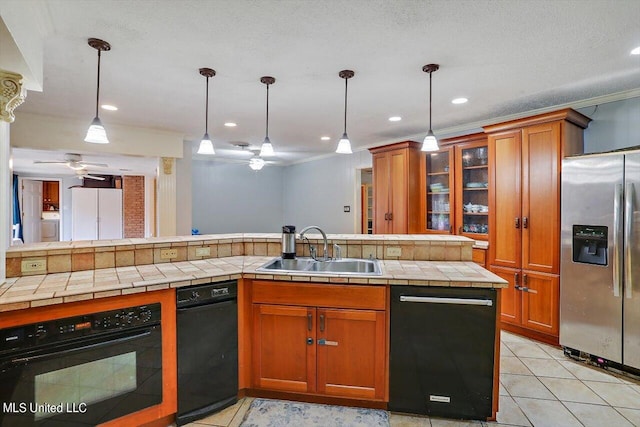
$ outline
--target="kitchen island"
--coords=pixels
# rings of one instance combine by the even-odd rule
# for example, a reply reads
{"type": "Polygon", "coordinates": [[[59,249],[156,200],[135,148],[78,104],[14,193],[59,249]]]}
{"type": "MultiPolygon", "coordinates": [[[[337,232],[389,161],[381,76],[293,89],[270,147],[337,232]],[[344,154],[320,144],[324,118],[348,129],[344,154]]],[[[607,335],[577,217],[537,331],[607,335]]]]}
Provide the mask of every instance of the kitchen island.
{"type": "MultiPolygon", "coordinates": [[[[175,288],[228,280],[238,280],[239,372],[240,394],[294,398],[311,401],[368,406],[385,408],[389,399],[389,333],[390,287],[397,285],[442,288],[484,288],[496,290],[506,286],[506,282],[471,261],[474,241],[458,236],[389,235],[328,235],[329,242],[342,246],[342,253],[353,258],[377,258],[381,260],[382,276],[358,276],[313,272],[267,274],[256,269],[280,253],[280,234],[247,234],[218,235],[88,242],[59,242],[12,248],[7,252],[7,270],[12,276],[0,288],[0,329],[27,323],[27,319],[52,319],[66,316],[66,312],[90,312],[98,305],[110,303],[126,307],[127,299],[142,295],[162,300],[168,321],[163,320],[163,341],[168,348],[163,356],[165,393],[162,404],[141,419],[169,421],[175,412],[175,345],[175,328],[168,324],[175,315],[175,306],[166,303],[175,296],[175,288]],[[346,336],[358,336],[365,341],[337,346],[326,345],[327,339],[319,347],[304,344],[304,380],[289,381],[286,372],[280,379],[273,375],[273,363],[264,358],[271,351],[263,345],[270,333],[266,328],[271,320],[281,319],[282,310],[299,316],[305,329],[310,315],[315,339],[321,339],[321,326],[340,324],[346,336]],[[350,350],[361,347],[359,355],[350,350]],[[46,274],[41,272],[43,261],[46,274]]],[[[493,322],[494,360],[499,360],[497,329],[493,322]]],[[[497,386],[493,390],[493,417],[497,410],[497,386]]],[[[308,247],[298,243],[297,254],[308,254],[308,247]]],[[[497,363],[493,382],[497,385],[497,363]]],[[[314,245],[320,242],[310,236],[314,245]]]]}

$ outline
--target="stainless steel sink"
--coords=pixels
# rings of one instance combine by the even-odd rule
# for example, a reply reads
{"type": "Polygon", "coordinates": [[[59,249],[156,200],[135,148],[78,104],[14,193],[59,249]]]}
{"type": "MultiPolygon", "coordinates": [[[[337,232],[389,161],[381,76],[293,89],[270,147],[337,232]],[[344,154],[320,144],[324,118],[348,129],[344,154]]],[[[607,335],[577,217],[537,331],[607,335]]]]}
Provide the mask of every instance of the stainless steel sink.
{"type": "Polygon", "coordinates": [[[261,272],[283,272],[287,273],[296,272],[302,272],[344,275],[380,275],[382,274],[378,260],[362,259],[353,259],[347,258],[335,260],[322,261],[309,258],[283,259],[278,256],[255,270],[261,272]]]}
{"type": "Polygon", "coordinates": [[[281,256],[272,260],[258,268],[257,271],[270,271],[291,272],[306,271],[310,268],[312,264],[316,262],[314,259],[310,258],[282,259],[281,256]]]}

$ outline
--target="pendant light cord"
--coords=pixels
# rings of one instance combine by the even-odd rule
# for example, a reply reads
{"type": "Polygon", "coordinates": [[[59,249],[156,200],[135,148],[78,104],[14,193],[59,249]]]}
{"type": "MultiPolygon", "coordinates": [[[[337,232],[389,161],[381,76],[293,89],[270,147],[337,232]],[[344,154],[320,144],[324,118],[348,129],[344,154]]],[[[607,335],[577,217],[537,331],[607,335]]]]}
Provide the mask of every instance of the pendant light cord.
{"type": "Polygon", "coordinates": [[[432,72],[429,72],[430,79],[429,96],[429,130],[432,131],[432,72]]]}
{"type": "Polygon", "coordinates": [[[208,103],[209,95],[209,78],[207,75],[206,80],[206,88],[205,117],[205,133],[208,134],[208,113],[209,101],[208,103]]]}
{"type": "Polygon", "coordinates": [[[97,84],[96,105],[96,111],[95,116],[98,117],[99,96],[100,92],[100,69],[101,51],[102,50],[98,49],[98,63],[97,80],[97,84]]]}
{"type": "Polygon", "coordinates": [[[266,84],[267,91],[266,104],[266,138],[264,139],[268,139],[269,123],[269,84],[266,84]]]}
{"type": "Polygon", "coordinates": [[[348,78],[345,78],[345,97],[344,106],[345,104],[344,111],[344,132],[342,133],[346,134],[347,124],[347,104],[348,78]]]}

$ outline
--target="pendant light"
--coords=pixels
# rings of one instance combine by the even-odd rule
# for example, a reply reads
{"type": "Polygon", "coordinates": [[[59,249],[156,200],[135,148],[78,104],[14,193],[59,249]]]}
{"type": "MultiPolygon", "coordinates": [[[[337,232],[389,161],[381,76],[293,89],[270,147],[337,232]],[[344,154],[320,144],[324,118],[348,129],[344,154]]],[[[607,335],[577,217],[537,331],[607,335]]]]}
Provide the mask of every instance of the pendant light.
{"type": "Polygon", "coordinates": [[[439,69],[439,64],[430,64],[423,66],[422,71],[429,73],[429,115],[429,128],[428,132],[423,141],[421,151],[438,151],[439,149],[438,142],[432,130],[432,122],[431,118],[432,108],[432,73],[439,69]]]}
{"type": "MultiPolygon", "coordinates": [[[[260,78],[260,82],[266,85],[267,94],[266,101],[266,135],[260,150],[260,157],[269,156],[274,156],[274,151],[268,135],[269,123],[269,86],[275,83],[275,78],[270,76],[264,76],[260,78]]],[[[261,169],[264,164],[264,160],[261,166],[255,170],[261,169]]]]}
{"type": "Polygon", "coordinates": [[[347,100],[348,80],[354,76],[354,71],[350,70],[343,70],[339,72],[339,76],[345,80],[345,90],[344,113],[344,129],[343,134],[340,140],[336,149],[336,153],[347,154],[351,154],[352,152],[351,145],[347,135],[347,100]]]}
{"type": "Polygon", "coordinates": [[[205,119],[205,132],[203,137],[200,143],[197,153],[199,154],[214,155],[215,151],[211,140],[208,133],[208,118],[209,96],[209,78],[210,78],[216,75],[215,70],[208,68],[200,68],[199,72],[202,76],[206,77],[206,96],[205,119]]]}
{"type": "Polygon", "coordinates": [[[100,88],[100,67],[101,51],[108,51],[112,48],[108,42],[94,38],[89,38],[88,41],[89,46],[90,46],[98,51],[97,85],[95,116],[91,123],[86,135],[84,141],[90,143],[105,144],[109,143],[105,130],[99,118],[98,112],[100,88]]]}

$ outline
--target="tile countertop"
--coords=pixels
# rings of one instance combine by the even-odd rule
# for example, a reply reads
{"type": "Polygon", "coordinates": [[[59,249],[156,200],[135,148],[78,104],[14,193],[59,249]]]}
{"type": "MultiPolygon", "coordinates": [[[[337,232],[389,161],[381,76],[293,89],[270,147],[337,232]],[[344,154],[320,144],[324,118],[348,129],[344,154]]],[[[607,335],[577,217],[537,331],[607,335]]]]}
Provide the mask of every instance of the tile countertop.
{"type": "Polygon", "coordinates": [[[274,257],[260,256],[234,256],[229,257],[158,264],[154,264],[10,278],[0,288],[0,312],[143,292],[186,286],[215,281],[244,278],[274,280],[382,285],[391,284],[407,285],[504,288],[508,285],[506,281],[472,262],[442,261],[413,261],[387,260],[381,261],[382,276],[354,276],[315,273],[282,273],[277,275],[256,273],[256,269],[274,257]]]}

